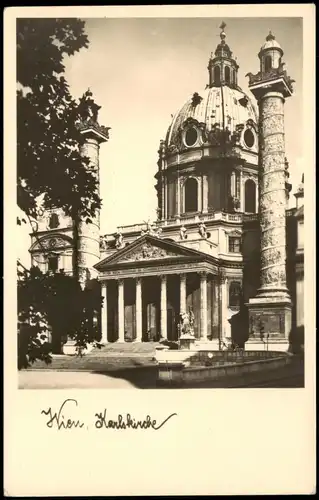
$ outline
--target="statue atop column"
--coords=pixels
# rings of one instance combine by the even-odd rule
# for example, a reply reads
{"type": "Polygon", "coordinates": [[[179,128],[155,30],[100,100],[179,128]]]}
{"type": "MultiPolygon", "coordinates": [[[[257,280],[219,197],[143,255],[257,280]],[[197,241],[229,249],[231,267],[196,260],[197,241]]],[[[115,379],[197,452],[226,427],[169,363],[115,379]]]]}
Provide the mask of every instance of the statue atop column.
{"type": "Polygon", "coordinates": [[[79,103],[78,111],[81,117],[84,122],[88,122],[91,121],[95,123],[98,123],[98,113],[101,108],[102,107],[97,105],[92,97],[93,95],[89,88],[79,100],[80,104],[79,103]]]}
{"type": "Polygon", "coordinates": [[[106,141],[109,137],[109,133],[110,127],[106,127],[98,123],[98,114],[101,107],[95,103],[92,92],[89,88],[79,100],[78,111],[78,117],[77,126],[81,131],[92,128],[104,136],[106,141]]]}

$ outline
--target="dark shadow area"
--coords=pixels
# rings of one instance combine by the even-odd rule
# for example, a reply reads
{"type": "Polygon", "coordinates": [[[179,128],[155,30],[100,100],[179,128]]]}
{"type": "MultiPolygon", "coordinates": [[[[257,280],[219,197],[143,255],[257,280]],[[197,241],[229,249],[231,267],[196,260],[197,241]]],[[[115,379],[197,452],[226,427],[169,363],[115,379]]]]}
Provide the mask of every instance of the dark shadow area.
{"type": "Polygon", "coordinates": [[[231,326],[231,334],[232,342],[233,346],[237,346],[240,348],[244,348],[245,344],[249,337],[249,312],[247,307],[245,303],[243,295],[240,300],[240,305],[239,312],[231,317],[229,321],[231,326]]]}
{"type": "Polygon", "coordinates": [[[113,369],[102,371],[94,371],[90,373],[93,373],[102,375],[106,375],[113,378],[121,379],[125,380],[129,382],[137,388],[144,389],[153,389],[157,388],[157,366],[143,366],[136,360],[131,360],[134,367],[117,369],[113,369]]]}
{"type": "Polygon", "coordinates": [[[304,327],[303,325],[301,326],[292,328],[289,338],[290,348],[292,353],[294,354],[298,354],[302,355],[303,353],[304,339],[304,327]]]}

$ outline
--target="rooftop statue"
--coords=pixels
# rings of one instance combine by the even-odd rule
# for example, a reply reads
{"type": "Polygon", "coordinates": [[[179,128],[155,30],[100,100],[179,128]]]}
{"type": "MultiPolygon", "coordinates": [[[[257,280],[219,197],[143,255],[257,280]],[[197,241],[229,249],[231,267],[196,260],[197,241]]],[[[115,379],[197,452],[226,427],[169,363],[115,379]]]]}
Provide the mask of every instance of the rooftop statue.
{"type": "Polygon", "coordinates": [[[89,121],[91,121],[95,123],[98,123],[98,113],[102,106],[98,106],[92,98],[93,95],[89,88],[79,100],[80,102],[78,109],[79,114],[84,122],[89,121]]]}

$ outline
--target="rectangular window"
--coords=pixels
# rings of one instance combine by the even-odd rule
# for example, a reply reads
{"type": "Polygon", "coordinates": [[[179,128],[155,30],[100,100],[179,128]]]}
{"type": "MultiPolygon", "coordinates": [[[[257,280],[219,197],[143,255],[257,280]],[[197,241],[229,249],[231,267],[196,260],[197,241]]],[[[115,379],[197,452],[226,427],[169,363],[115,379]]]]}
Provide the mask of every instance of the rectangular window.
{"type": "Polygon", "coordinates": [[[48,270],[53,272],[57,272],[58,268],[58,256],[50,256],[48,259],[48,270]]]}
{"type": "Polygon", "coordinates": [[[241,238],[237,237],[229,237],[229,253],[240,253],[241,251],[241,238]]]}

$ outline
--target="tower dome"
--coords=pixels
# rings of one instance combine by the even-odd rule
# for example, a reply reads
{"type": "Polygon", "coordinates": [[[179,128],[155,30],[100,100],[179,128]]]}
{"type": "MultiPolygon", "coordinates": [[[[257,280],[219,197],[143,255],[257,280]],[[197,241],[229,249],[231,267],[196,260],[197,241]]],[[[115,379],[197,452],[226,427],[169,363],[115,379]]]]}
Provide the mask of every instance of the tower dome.
{"type": "Polygon", "coordinates": [[[260,69],[262,73],[266,73],[272,70],[272,69],[276,69],[280,67],[281,63],[281,59],[283,55],[283,51],[280,45],[275,38],[271,31],[270,31],[266,38],[265,42],[262,46],[258,55],[260,60],[260,69]]]}
{"type": "Polygon", "coordinates": [[[270,31],[266,38],[266,40],[262,46],[260,52],[270,49],[279,49],[279,51],[283,52],[281,47],[277,40],[276,40],[274,35],[272,33],[270,31]]]}

